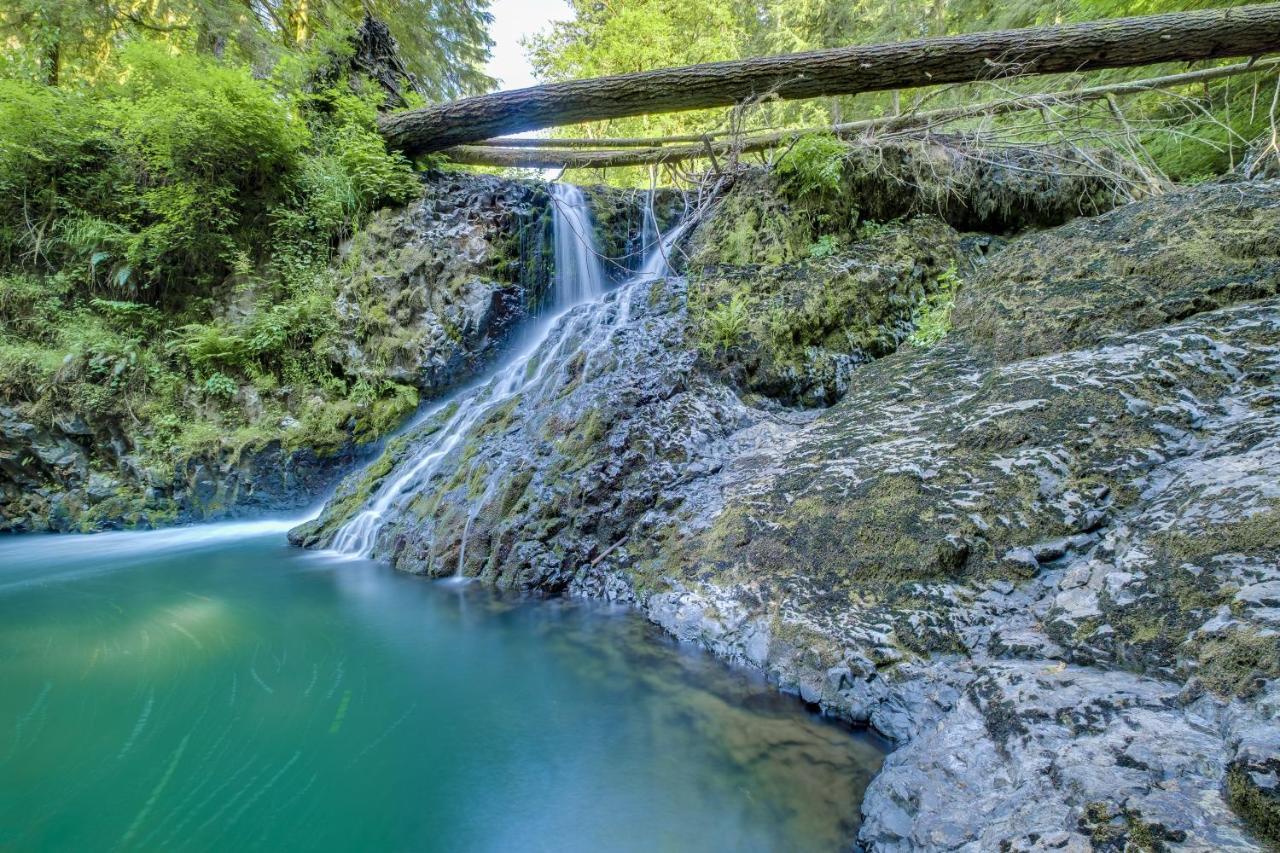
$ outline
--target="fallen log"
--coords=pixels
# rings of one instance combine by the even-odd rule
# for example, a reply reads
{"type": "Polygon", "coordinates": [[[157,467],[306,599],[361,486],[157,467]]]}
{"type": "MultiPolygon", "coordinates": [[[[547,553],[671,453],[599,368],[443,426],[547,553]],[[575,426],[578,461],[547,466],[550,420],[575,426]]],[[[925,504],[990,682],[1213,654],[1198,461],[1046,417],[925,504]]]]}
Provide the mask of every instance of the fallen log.
{"type": "Polygon", "coordinates": [[[744,133],[740,131],[723,130],[659,137],[558,138],[554,137],[498,137],[484,140],[471,147],[496,148],[592,149],[597,151],[621,148],[652,148],[683,143],[701,143],[705,139],[715,140],[735,136],[745,139],[747,146],[764,139],[788,140],[798,134],[829,133],[844,135],[870,129],[883,129],[900,124],[905,127],[944,120],[951,115],[962,117],[981,112],[996,114],[1041,108],[1046,100],[1058,103],[1078,102],[1102,98],[1108,94],[1125,95],[1275,69],[1280,63],[1280,59],[1255,60],[1152,78],[1098,86],[1016,96],[987,103],[921,111],[910,111],[897,115],[822,126],[744,133]]]}
{"type": "Polygon", "coordinates": [[[390,147],[412,154],[428,153],[499,135],[561,125],[646,114],[725,106],[760,97],[795,99],[963,82],[1017,75],[1055,73],[1253,55],[1280,50],[1280,2],[1259,5],[1104,20],[1077,24],[980,33],[722,62],[550,84],[468,98],[446,104],[385,115],[379,119],[379,129],[390,147]]]}
{"type": "MultiPolygon", "coordinates": [[[[653,138],[645,140],[647,147],[634,150],[571,150],[558,148],[559,139],[502,140],[502,145],[459,146],[441,152],[461,164],[524,168],[604,168],[658,164],[707,157],[709,153],[722,156],[735,152],[749,153],[783,146],[802,136],[815,133],[830,133],[844,138],[871,132],[883,133],[937,125],[980,116],[994,116],[1018,111],[1037,110],[1070,104],[1153,91],[1243,74],[1273,71],[1280,67],[1279,57],[1126,82],[1005,98],[988,102],[855,121],[824,127],[813,127],[756,134],[724,142],[710,143],[710,136],[691,136],[699,143],[691,145],[666,145],[686,137],[653,138]],[[530,148],[517,148],[510,142],[539,142],[530,148]]],[[[616,143],[602,138],[597,144],[616,143]]]]}

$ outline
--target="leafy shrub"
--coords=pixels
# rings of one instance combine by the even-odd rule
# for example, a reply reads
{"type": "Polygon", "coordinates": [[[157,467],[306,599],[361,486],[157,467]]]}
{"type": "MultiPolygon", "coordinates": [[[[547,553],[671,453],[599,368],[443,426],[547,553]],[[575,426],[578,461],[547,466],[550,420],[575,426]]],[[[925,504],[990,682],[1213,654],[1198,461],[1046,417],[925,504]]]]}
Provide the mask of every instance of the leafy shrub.
{"type": "Polygon", "coordinates": [[[382,90],[343,77],[261,80],[248,68],[122,39],[123,48],[105,59],[100,80],[56,88],[0,79],[0,396],[22,401],[34,418],[62,411],[121,418],[150,427],[149,455],[174,447],[212,449],[277,434],[285,417],[299,416],[289,440],[321,450],[335,449],[354,435],[383,434],[418,405],[416,389],[385,381],[374,365],[349,377],[330,361],[339,322],[333,305],[338,282],[327,266],[338,242],[380,205],[406,201],[420,192],[417,176],[404,156],[387,151],[375,127],[382,90]],[[197,398],[226,403],[200,428],[189,426],[185,412],[197,398]],[[242,407],[232,403],[246,384],[258,393],[242,407]]]}
{"type": "Polygon", "coordinates": [[[913,316],[914,330],[907,340],[912,345],[919,348],[929,348],[946,336],[951,327],[951,314],[954,307],[955,297],[961,282],[954,262],[937,277],[937,290],[928,296],[917,308],[913,316]]]}
{"type": "Polygon", "coordinates": [[[894,220],[887,222],[879,222],[867,219],[859,223],[856,230],[856,239],[860,241],[870,240],[880,236],[892,230],[894,226],[900,223],[900,220],[894,220]]]}
{"type": "Polygon", "coordinates": [[[106,142],[82,96],[14,80],[0,79],[0,263],[33,265],[44,261],[53,248],[51,230],[57,216],[68,211],[61,201],[63,193],[84,194],[93,182],[84,177],[100,169],[106,142]]]}
{"type": "Polygon", "coordinates": [[[218,399],[229,400],[234,398],[239,389],[238,384],[230,377],[220,372],[215,372],[205,379],[202,388],[205,394],[218,399]]]}
{"type": "Polygon", "coordinates": [[[149,332],[155,330],[161,323],[163,318],[160,312],[152,306],[126,301],[95,298],[90,301],[90,305],[110,321],[117,328],[149,332]]]}
{"type": "Polygon", "coordinates": [[[830,134],[810,134],[800,138],[791,149],[774,167],[784,189],[794,197],[833,195],[839,192],[848,146],[830,134]]]}
{"type": "Polygon", "coordinates": [[[171,284],[181,275],[205,280],[211,274],[222,275],[231,259],[229,250],[236,232],[260,230],[270,209],[287,199],[288,183],[297,172],[309,135],[305,126],[270,88],[242,68],[223,66],[201,57],[171,55],[158,45],[133,44],[122,54],[122,81],[100,107],[117,143],[117,156],[134,166],[134,186],[120,188],[130,196],[133,216],[141,226],[129,247],[129,262],[149,280],[171,284]]]}
{"type": "Polygon", "coordinates": [[[192,323],[175,330],[169,349],[182,355],[192,367],[203,368],[214,366],[231,366],[243,363],[245,350],[243,339],[219,324],[192,323]]]}
{"type": "Polygon", "coordinates": [[[839,250],[839,241],[834,235],[828,234],[824,234],[809,247],[809,257],[814,260],[820,260],[831,256],[839,250]]]}
{"type": "Polygon", "coordinates": [[[706,319],[708,338],[713,347],[717,349],[729,349],[737,345],[747,330],[749,321],[749,302],[744,293],[734,293],[729,300],[709,310],[706,319]]]}
{"type": "Polygon", "coordinates": [[[18,273],[0,277],[0,335],[12,335],[43,342],[48,342],[56,338],[67,288],[66,277],[46,277],[18,273]]]}

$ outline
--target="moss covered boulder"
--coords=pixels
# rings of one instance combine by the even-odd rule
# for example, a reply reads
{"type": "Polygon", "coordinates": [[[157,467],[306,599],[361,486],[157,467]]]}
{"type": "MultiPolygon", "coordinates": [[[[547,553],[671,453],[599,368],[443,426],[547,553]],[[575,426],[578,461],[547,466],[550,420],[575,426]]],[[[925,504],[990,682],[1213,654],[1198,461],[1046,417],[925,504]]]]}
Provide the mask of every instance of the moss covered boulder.
{"type": "Polygon", "coordinates": [[[924,217],[886,226],[828,255],[788,264],[703,266],[690,271],[691,342],[709,365],[742,389],[793,405],[830,405],[845,393],[856,366],[891,353],[912,333],[915,313],[929,297],[956,284],[958,264],[968,269],[975,241],[964,241],[954,230],[936,218],[924,217]]]}
{"type": "Polygon", "coordinates": [[[1156,327],[1200,313],[1245,301],[1275,296],[1280,290],[1280,182],[1212,184],[1161,196],[1019,240],[1008,246],[994,265],[960,296],[952,320],[974,340],[987,346],[1004,361],[1096,344],[1106,338],[1156,327]]]}

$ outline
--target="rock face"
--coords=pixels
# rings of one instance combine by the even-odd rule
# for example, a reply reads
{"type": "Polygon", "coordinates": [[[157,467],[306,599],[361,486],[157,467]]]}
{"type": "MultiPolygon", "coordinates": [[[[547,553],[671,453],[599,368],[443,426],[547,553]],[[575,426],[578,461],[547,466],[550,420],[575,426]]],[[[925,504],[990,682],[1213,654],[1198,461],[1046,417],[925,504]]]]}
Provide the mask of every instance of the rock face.
{"type": "MultiPolygon", "coordinates": [[[[550,239],[552,201],[543,184],[460,173],[437,173],[424,179],[422,199],[406,208],[378,213],[342,250],[333,274],[341,280],[333,310],[343,345],[327,355],[343,374],[399,384],[428,400],[471,378],[505,346],[513,329],[541,307],[554,271],[550,239]]],[[[248,447],[187,449],[167,446],[151,424],[134,419],[97,417],[77,411],[48,413],[24,402],[0,400],[0,532],[85,530],[185,522],[312,505],[364,453],[360,445],[399,423],[393,411],[373,430],[355,418],[338,428],[346,437],[334,450],[300,446],[290,436],[299,423],[291,418],[263,426],[261,438],[248,447]]],[[[619,270],[629,264],[628,241],[638,240],[639,224],[617,214],[620,207],[635,207],[631,195],[602,188],[592,192],[604,242],[621,247],[619,270]]],[[[679,213],[675,194],[661,194],[655,205],[659,221],[668,225],[679,213]]],[[[229,318],[244,310],[242,293],[218,309],[229,318]]],[[[198,407],[189,417],[200,420],[198,407]]]]}
{"type": "MultiPolygon", "coordinates": [[[[810,179],[798,190],[791,181],[761,172],[748,172],[695,233],[689,252],[691,337],[709,365],[742,390],[790,405],[830,405],[845,394],[857,366],[895,351],[917,324],[915,315],[928,300],[948,299],[961,277],[968,277],[1001,242],[1000,234],[1033,226],[1058,225],[1084,213],[1099,213],[1133,198],[1143,186],[1103,176],[1076,151],[1022,152],[965,148],[936,142],[849,149],[831,168],[829,184],[810,179]]],[[[1117,176],[1125,173],[1124,167],[1099,154],[1117,176]]]]}
{"type": "Polygon", "coordinates": [[[344,281],[335,307],[347,347],[330,357],[354,371],[371,368],[390,379],[416,386],[425,398],[436,396],[469,377],[501,348],[510,329],[538,307],[554,272],[550,248],[551,200],[543,185],[460,173],[442,173],[425,181],[423,199],[407,208],[379,212],[345,247],[341,264],[344,281]]]}
{"type": "MultiPolygon", "coordinates": [[[[905,347],[847,370],[839,402],[823,410],[792,410],[734,392],[697,348],[692,285],[679,278],[615,293],[605,302],[608,334],[527,396],[469,428],[440,472],[379,539],[379,553],[404,571],[481,576],[490,582],[630,600],[673,634],[769,672],[780,686],[844,719],[871,725],[900,744],[866,794],[860,842],[873,850],[1259,849],[1277,841],[1277,713],[1280,709],[1280,233],[1280,182],[1212,185],[1133,203],[1095,217],[958,253],[967,263],[949,335],[930,348],[905,347]]],[[[299,539],[321,542],[413,445],[409,435],[299,539]]],[[[848,305],[886,288],[901,295],[897,323],[929,289],[907,276],[832,278],[848,305]]],[[[906,260],[965,243],[939,220],[904,225],[906,260]]],[[[764,289],[797,287],[792,267],[753,264],[716,275],[766,278],[764,289]]],[[[841,262],[874,257],[876,235],[841,262]]]]}
{"type": "Polygon", "coordinates": [[[145,467],[136,455],[137,439],[115,422],[91,425],[77,416],[56,419],[49,427],[30,422],[16,408],[0,406],[0,533],[40,530],[63,531],[177,523],[242,514],[296,509],[313,500],[356,460],[351,449],[324,458],[306,449],[286,450],[278,440],[253,451],[237,455],[212,453],[177,458],[169,468],[145,467]]]}

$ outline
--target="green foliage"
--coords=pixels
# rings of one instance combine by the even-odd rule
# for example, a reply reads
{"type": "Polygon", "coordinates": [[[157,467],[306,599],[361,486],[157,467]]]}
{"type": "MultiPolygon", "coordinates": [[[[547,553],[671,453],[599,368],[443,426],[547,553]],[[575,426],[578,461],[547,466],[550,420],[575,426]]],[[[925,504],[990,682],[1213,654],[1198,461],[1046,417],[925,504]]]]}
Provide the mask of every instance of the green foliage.
{"type": "Polygon", "coordinates": [[[774,166],[783,187],[791,196],[797,198],[830,196],[839,193],[848,146],[832,135],[826,134],[810,134],[800,138],[786,155],[774,166]]]}
{"type": "Polygon", "coordinates": [[[891,231],[896,225],[900,224],[900,220],[895,220],[888,222],[879,222],[872,220],[864,220],[858,224],[856,231],[856,239],[860,241],[867,240],[871,240],[891,231]]]}
{"type": "Polygon", "coordinates": [[[385,21],[399,43],[400,56],[425,96],[437,101],[488,90],[494,82],[481,71],[492,43],[486,32],[488,0],[262,0],[251,4],[224,0],[125,0],[104,4],[89,0],[9,0],[0,6],[0,74],[48,85],[65,85],[109,76],[121,47],[144,40],[174,53],[207,55],[261,70],[345,42],[366,14],[385,21]]]}
{"type": "Polygon", "coordinates": [[[239,389],[238,384],[230,377],[220,372],[215,372],[206,378],[202,386],[204,393],[212,397],[227,400],[233,399],[239,389]]]}
{"type": "MultiPolygon", "coordinates": [[[[1110,17],[1246,4],[1249,0],[1197,0],[1191,4],[1162,0],[1093,0],[993,3],[974,0],[887,0],[851,3],[839,0],[640,0],[613,3],[571,0],[572,20],[554,25],[527,45],[536,71],[550,81],[722,60],[1019,27],[1068,23],[1110,17]]],[[[948,129],[973,130],[1033,143],[1061,137],[1129,150],[1138,142],[1150,157],[1150,163],[1176,180],[1222,172],[1239,162],[1246,147],[1269,128],[1271,79],[1260,75],[1125,97],[1118,101],[1127,121],[1121,124],[1106,101],[1064,111],[1069,120],[1053,131],[1021,114],[956,121],[948,129]]],[[[828,127],[834,123],[993,100],[1015,94],[1047,91],[1044,77],[988,82],[790,101],[765,98],[743,110],[706,110],[610,121],[606,125],[567,127],[554,132],[564,136],[662,136],[727,130],[731,125],[747,130],[769,127],[828,127]]],[[[1180,64],[1096,72],[1059,81],[1064,89],[1185,71],[1180,64]]],[[[646,185],[650,173],[641,169],[612,169],[594,176],[617,184],[646,185]]]]}
{"type": "Polygon", "coordinates": [[[951,314],[954,307],[956,294],[961,284],[956,265],[953,263],[939,274],[936,281],[937,289],[932,293],[917,307],[912,319],[914,330],[907,340],[911,345],[920,348],[929,348],[946,336],[951,327],[951,314]]]}
{"type": "Polygon", "coordinates": [[[134,45],[123,52],[117,81],[89,93],[67,92],[11,82],[3,83],[12,100],[0,98],[0,184],[5,226],[0,233],[0,259],[29,268],[69,266],[81,268],[86,289],[156,301],[170,292],[206,287],[226,271],[229,249],[259,240],[267,212],[283,200],[309,137],[305,128],[270,90],[243,70],[223,67],[198,57],[171,57],[150,45],[134,45]]]}
{"type": "Polygon", "coordinates": [[[418,191],[411,165],[402,155],[388,152],[374,129],[381,90],[358,92],[343,80],[304,95],[281,92],[243,68],[196,55],[175,55],[156,44],[132,43],[118,52],[110,77],[97,86],[70,90],[0,79],[0,266],[80,270],[83,289],[120,299],[159,303],[210,289],[238,267],[275,255],[290,274],[324,261],[334,240],[350,232],[367,213],[382,205],[406,201],[418,191]]]}
{"type": "Polygon", "coordinates": [[[10,275],[0,275],[0,337],[11,336],[45,343],[56,337],[58,321],[62,315],[62,304],[67,290],[65,277],[44,277],[18,273],[10,275]]]}
{"type": "Polygon", "coordinates": [[[808,252],[810,259],[819,260],[829,257],[839,251],[840,245],[839,238],[831,234],[824,234],[817,239],[810,247],[808,252]]]}
{"type": "Polygon", "coordinates": [[[706,315],[706,339],[714,349],[727,350],[737,346],[748,329],[750,302],[744,293],[734,293],[729,300],[718,305],[708,311],[706,315]]]}
{"type": "Polygon", "coordinates": [[[156,437],[145,449],[160,453],[173,446],[201,452],[267,440],[288,417],[299,416],[290,441],[333,450],[355,435],[370,437],[388,431],[417,405],[416,390],[370,377],[340,375],[328,356],[337,345],[336,280],[328,265],[334,246],[380,205],[404,202],[418,193],[418,179],[403,156],[387,152],[374,127],[382,91],[340,78],[303,89],[307,76],[282,71],[268,83],[242,65],[135,41],[114,52],[109,74],[98,84],[59,88],[0,79],[0,396],[27,405],[33,417],[68,411],[107,418],[127,418],[156,437]]]}
{"type": "Polygon", "coordinates": [[[117,330],[133,329],[144,332],[155,331],[163,322],[163,315],[151,306],[128,301],[95,298],[89,301],[90,306],[101,314],[117,330]]]}

